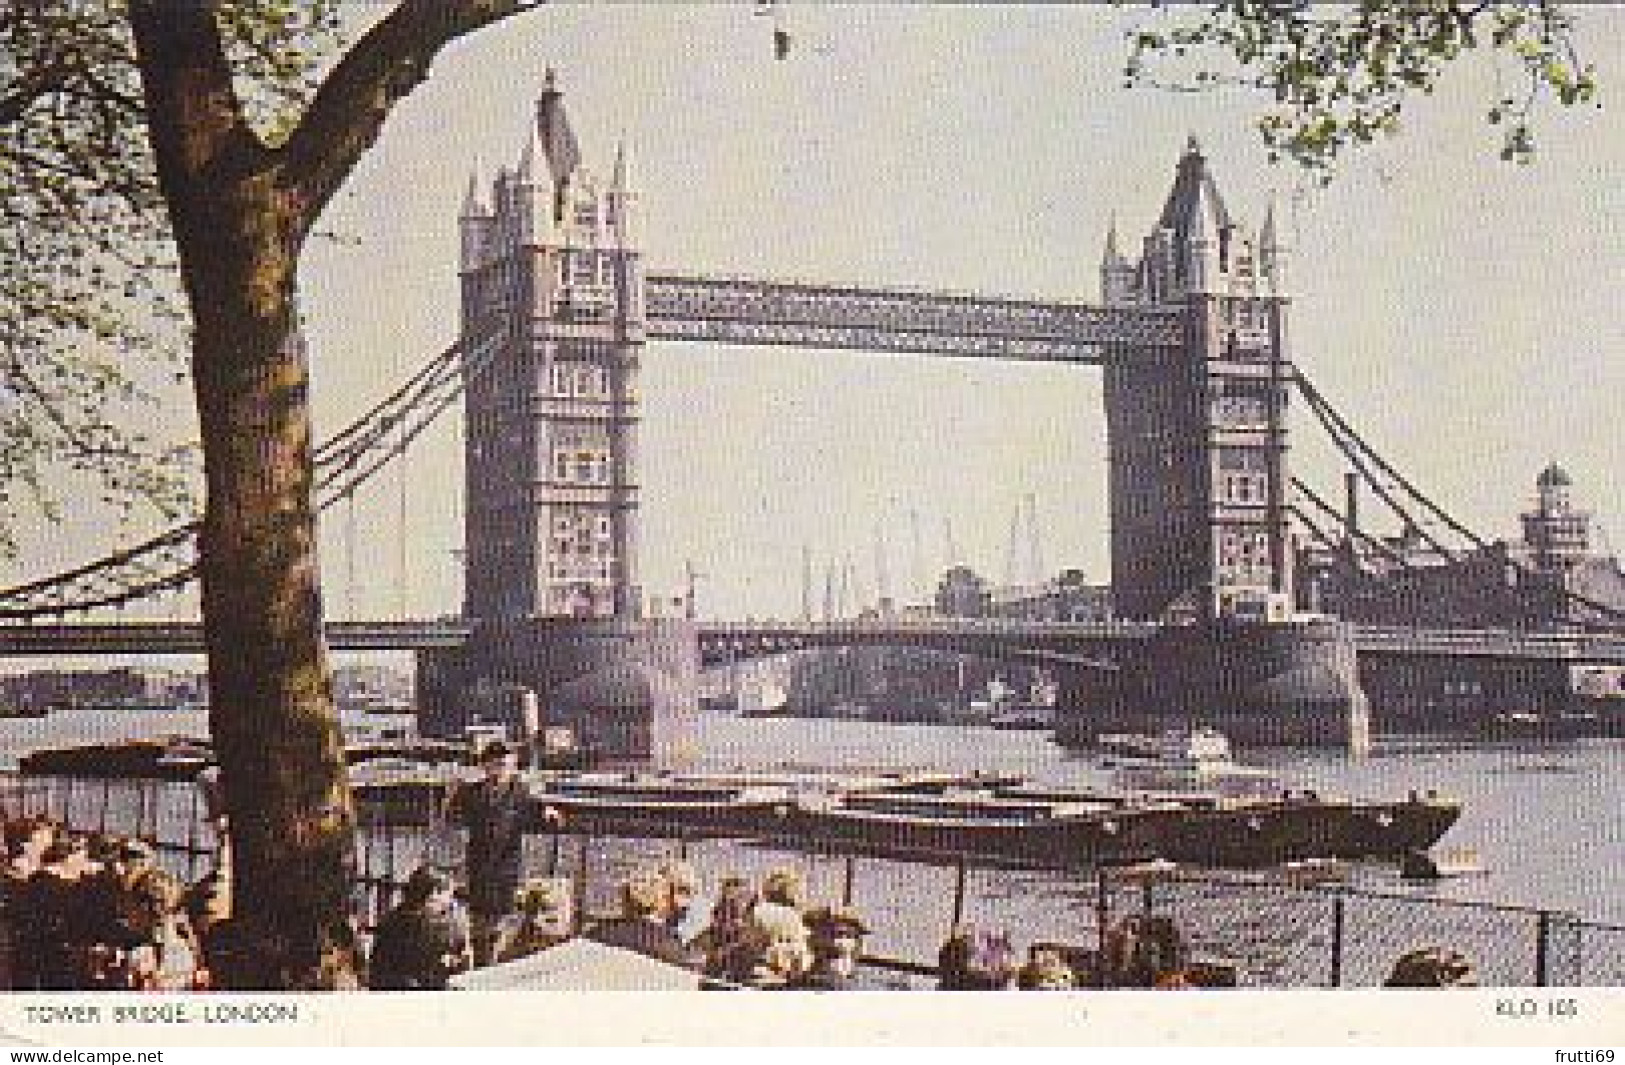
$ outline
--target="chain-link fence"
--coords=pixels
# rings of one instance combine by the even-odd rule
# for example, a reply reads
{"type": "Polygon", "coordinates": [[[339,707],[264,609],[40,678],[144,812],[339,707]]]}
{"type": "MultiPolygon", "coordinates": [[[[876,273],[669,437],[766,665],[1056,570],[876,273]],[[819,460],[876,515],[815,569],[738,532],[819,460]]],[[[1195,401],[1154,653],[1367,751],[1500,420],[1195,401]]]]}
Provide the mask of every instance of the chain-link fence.
{"type": "Polygon", "coordinates": [[[1625,926],[1600,924],[1576,924],[1574,938],[1575,986],[1625,986],[1625,926]]]}
{"type": "MultiPolygon", "coordinates": [[[[1571,914],[1359,888],[1320,869],[1244,873],[1196,870],[1158,865],[1066,870],[1003,866],[970,855],[914,852],[904,856],[844,852],[832,843],[801,838],[692,838],[652,827],[648,832],[605,836],[541,831],[526,837],[522,875],[569,879],[576,913],[587,922],[616,912],[619,884],[635,866],[652,862],[685,860],[698,873],[702,908],[723,876],[738,876],[758,884],[771,869],[798,872],[813,903],[839,905],[860,913],[871,929],[864,948],[874,968],[896,976],[895,986],[928,986],[940,946],[957,929],[972,928],[1009,932],[1019,947],[1041,942],[1060,944],[1091,970],[1084,983],[1109,983],[1103,959],[1114,931],[1135,920],[1169,919],[1189,960],[1243,987],[1370,987],[1384,984],[1397,957],[1425,946],[1457,951],[1473,961],[1480,984],[1504,986],[1625,986],[1625,927],[1585,921],[1571,914]]],[[[191,882],[213,867],[216,842],[196,788],[184,782],[9,777],[0,779],[0,803],[6,816],[41,815],[80,831],[103,831],[135,836],[153,844],[167,870],[191,882]]],[[[435,797],[428,793],[361,805],[357,838],[356,915],[365,926],[374,922],[412,871],[424,863],[454,870],[462,863],[463,835],[437,818],[435,797]]]]}

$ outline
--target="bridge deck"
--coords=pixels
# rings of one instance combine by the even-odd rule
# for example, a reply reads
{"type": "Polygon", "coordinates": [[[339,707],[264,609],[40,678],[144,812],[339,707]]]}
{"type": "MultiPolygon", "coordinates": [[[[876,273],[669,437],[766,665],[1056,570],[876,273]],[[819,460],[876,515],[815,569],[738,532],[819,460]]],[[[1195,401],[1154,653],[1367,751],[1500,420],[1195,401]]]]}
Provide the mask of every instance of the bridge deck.
{"type": "MultiPolygon", "coordinates": [[[[1161,626],[1144,622],[1054,622],[964,618],[929,618],[868,621],[708,623],[701,625],[702,640],[715,644],[809,646],[847,643],[950,644],[978,643],[987,646],[1053,648],[1070,644],[1100,646],[1139,642],[1151,638],[1161,626]]],[[[1625,634],[1548,633],[1499,629],[1436,629],[1354,625],[1353,636],[1357,651],[1363,654],[1423,655],[1591,662],[1625,662],[1625,634]]]]}
{"type": "MultiPolygon", "coordinates": [[[[701,642],[717,650],[731,645],[752,650],[852,644],[886,644],[930,646],[1055,650],[1073,646],[1094,649],[1143,641],[1155,635],[1158,625],[1133,622],[1054,622],[964,618],[931,618],[820,622],[702,622],[697,627],[701,642]]],[[[1521,632],[1514,630],[1455,630],[1354,626],[1357,651],[1368,654],[1431,655],[1625,663],[1625,635],[1521,632]]],[[[0,625],[0,657],[69,654],[184,654],[204,651],[202,625],[189,621],[124,621],[103,623],[39,623],[0,625]]],[[[327,625],[329,645],[337,650],[418,650],[459,646],[473,631],[467,621],[448,619],[388,621],[330,621],[327,625]]]]}
{"type": "MultiPolygon", "coordinates": [[[[0,657],[93,654],[201,654],[205,650],[201,623],[187,621],[128,621],[104,623],[34,623],[19,625],[0,625],[0,657]]],[[[413,620],[405,621],[329,621],[326,626],[329,646],[337,650],[412,650],[460,646],[470,636],[470,626],[458,620],[413,620]]]]}

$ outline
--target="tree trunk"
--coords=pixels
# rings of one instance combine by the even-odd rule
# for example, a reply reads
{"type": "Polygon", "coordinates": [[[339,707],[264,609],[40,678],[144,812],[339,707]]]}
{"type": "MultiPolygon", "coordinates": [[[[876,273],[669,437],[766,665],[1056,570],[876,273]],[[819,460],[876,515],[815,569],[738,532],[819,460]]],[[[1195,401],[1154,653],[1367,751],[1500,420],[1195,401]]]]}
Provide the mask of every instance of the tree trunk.
{"type": "Polygon", "coordinates": [[[188,250],[186,270],[197,310],[193,370],[207,476],[207,495],[200,555],[209,664],[210,718],[230,819],[234,913],[261,944],[265,968],[247,979],[277,987],[343,986],[357,969],[348,906],[353,880],[353,817],[322,629],[315,517],[311,501],[312,466],[307,364],[295,327],[294,276],[296,240],[274,195],[259,195],[251,184],[226,200],[210,240],[188,250]]]}
{"type": "Polygon", "coordinates": [[[127,0],[160,187],[172,222],[194,325],[192,368],[202,435],[207,491],[200,556],[213,734],[230,823],[234,911],[254,945],[255,973],[231,974],[233,985],[291,989],[353,986],[358,959],[347,907],[354,882],[353,811],[322,629],[306,357],[295,337],[294,270],[307,230],[355,163],[376,138],[393,104],[423,81],[433,58],[448,41],[532,6],[527,0],[414,0],[402,3],[365,33],[326,78],[282,147],[271,148],[250,128],[238,99],[213,0],[127,0]]]}
{"type": "Polygon", "coordinates": [[[210,720],[229,820],[233,909],[251,971],[218,974],[229,987],[277,989],[353,986],[357,962],[348,906],[354,879],[352,810],[321,622],[307,365],[295,328],[295,273],[299,249],[318,207],[281,173],[281,161],[244,122],[211,4],[132,0],[130,10],[159,180],[169,211],[194,324],[192,369],[204,454],[207,497],[199,551],[210,690],[210,720]]]}

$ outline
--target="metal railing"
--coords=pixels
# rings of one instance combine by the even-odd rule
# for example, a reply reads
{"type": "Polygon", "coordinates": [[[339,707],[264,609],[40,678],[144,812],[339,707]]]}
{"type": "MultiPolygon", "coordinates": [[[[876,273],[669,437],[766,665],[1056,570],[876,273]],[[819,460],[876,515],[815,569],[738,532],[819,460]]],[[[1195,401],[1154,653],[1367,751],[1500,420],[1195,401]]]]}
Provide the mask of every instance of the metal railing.
{"type": "MultiPolygon", "coordinates": [[[[861,913],[872,930],[864,948],[872,968],[916,986],[935,971],[937,949],[954,930],[967,926],[1014,933],[1016,940],[1057,942],[1102,957],[1109,931],[1131,915],[1172,918],[1194,959],[1233,973],[1237,985],[1257,987],[1379,987],[1400,954],[1429,945],[1458,950],[1475,962],[1481,984],[1505,986],[1625,986],[1625,926],[1589,921],[1562,911],[1447,899],[1411,892],[1360,887],[1307,872],[1202,870],[1153,866],[1058,869],[995,862],[975,855],[939,852],[873,853],[806,838],[694,836],[652,824],[633,836],[540,832],[526,836],[522,874],[569,879],[578,919],[587,921],[613,913],[620,880],[639,863],[680,859],[693,865],[706,885],[732,874],[759,880],[769,869],[789,867],[801,873],[813,902],[841,905],[861,913]]],[[[0,778],[0,809],[6,817],[39,814],[76,830],[117,832],[146,840],[170,872],[191,882],[213,867],[215,844],[197,789],[187,782],[11,777],[0,778]]],[[[357,836],[356,917],[370,927],[414,869],[424,864],[456,869],[464,843],[459,831],[436,821],[426,795],[419,803],[363,804],[357,836]]]]}

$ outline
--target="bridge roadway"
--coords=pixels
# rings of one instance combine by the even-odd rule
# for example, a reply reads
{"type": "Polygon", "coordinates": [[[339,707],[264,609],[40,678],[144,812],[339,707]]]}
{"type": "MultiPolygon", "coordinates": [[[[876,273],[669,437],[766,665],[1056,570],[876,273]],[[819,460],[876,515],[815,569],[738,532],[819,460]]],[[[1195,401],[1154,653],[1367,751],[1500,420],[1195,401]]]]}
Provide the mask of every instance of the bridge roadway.
{"type": "MultiPolygon", "coordinates": [[[[1112,647],[1147,640],[1158,630],[1157,624],[1133,622],[1059,622],[966,618],[894,618],[888,619],[821,622],[754,621],[697,623],[702,652],[708,662],[815,647],[866,645],[899,645],[974,653],[1027,652],[1064,658],[1072,651],[1096,656],[1112,647]]],[[[1356,649],[1365,653],[1523,659],[1625,664],[1625,634],[1535,633],[1501,629],[1424,629],[1376,626],[1354,626],[1356,649]]],[[[0,657],[118,654],[200,654],[204,649],[201,624],[187,621],[132,620],[115,622],[0,624],[0,657]]],[[[419,650],[460,646],[470,635],[473,627],[459,618],[386,621],[331,621],[326,624],[330,647],[345,651],[419,650]]]]}
{"type": "MultiPolygon", "coordinates": [[[[701,644],[712,648],[706,658],[725,657],[729,650],[743,654],[762,654],[805,647],[855,645],[908,645],[983,654],[1010,648],[1060,652],[1073,649],[1097,651],[1150,639],[1162,626],[1147,622],[1062,622],[967,618],[900,618],[865,621],[702,623],[701,644]]],[[[1625,664],[1625,634],[1538,633],[1503,629],[1429,629],[1355,624],[1352,630],[1357,651],[1364,653],[1523,659],[1625,664]]],[[[1292,624],[1326,624],[1318,621],[1292,624]]]]}
{"type": "MultiPolygon", "coordinates": [[[[204,646],[201,622],[132,620],[115,622],[0,624],[0,657],[115,654],[202,654],[204,646]]],[[[414,650],[460,646],[470,635],[472,627],[458,619],[392,621],[330,621],[325,624],[329,646],[339,651],[414,650]]]]}

